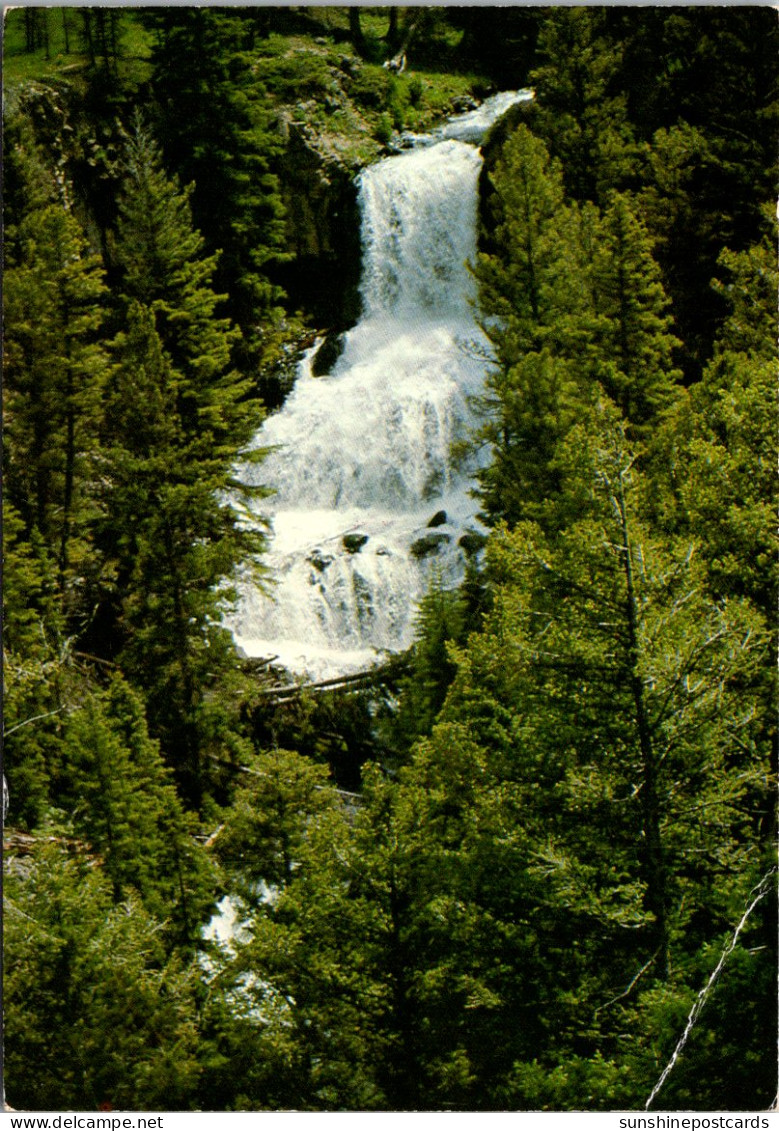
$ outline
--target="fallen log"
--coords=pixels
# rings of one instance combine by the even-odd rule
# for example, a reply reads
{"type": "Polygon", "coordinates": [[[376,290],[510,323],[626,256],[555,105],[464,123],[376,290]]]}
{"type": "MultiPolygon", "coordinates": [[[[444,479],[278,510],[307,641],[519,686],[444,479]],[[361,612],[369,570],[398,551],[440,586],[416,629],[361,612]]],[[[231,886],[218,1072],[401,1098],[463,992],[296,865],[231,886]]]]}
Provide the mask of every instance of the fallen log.
{"type": "Polygon", "coordinates": [[[282,684],[259,688],[254,694],[260,699],[269,699],[279,703],[288,702],[307,691],[318,693],[352,689],[356,690],[374,685],[378,686],[401,673],[408,667],[408,662],[398,657],[385,666],[372,668],[349,675],[338,676],[318,681],[282,684]]]}

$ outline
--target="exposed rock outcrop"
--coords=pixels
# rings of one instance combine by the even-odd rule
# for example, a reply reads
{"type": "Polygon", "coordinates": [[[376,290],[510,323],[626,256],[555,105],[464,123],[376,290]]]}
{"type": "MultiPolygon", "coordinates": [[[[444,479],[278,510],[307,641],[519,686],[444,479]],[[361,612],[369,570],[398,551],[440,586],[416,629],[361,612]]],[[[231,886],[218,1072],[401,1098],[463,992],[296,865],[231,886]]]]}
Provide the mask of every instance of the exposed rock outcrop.
{"type": "Polygon", "coordinates": [[[295,257],[292,264],[281,268],[281,282],[293,301],[311,312],[319,324],[341,329],[353,323],[359,314],[360,227],[355,176],[359,167],[341,157],[325,135],[318,135],[312,125],[293,117],[294,111],[285,111],[279,125],[287,144],[279,164],[287,221],[288,250],[295,257]]]}

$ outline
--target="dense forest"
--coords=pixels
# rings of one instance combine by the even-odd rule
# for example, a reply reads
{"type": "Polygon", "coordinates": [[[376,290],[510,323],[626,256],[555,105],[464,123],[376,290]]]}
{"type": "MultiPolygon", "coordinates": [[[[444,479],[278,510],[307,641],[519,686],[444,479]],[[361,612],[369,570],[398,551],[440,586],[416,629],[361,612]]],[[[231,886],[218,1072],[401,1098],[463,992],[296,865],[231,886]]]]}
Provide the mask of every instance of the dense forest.
{"type": "Polygon", "coordinates": [[[777,14],[767,7],[507,7],[496,8],[20,8],[5,13],[4,635],[5,719],[4,1041],[7,1102],[26,1110],[764,1110],[776,1097],[776,159],[779,119],[777,14]],[[268,695],[281,677],[240,655],[222,619],[239,567],[270,586],[266,535],[241,522],[241,494],[263,500],[262,448],[254,449],[260,487],[240,486],[233,472],[263,417],[282,404],[314,331],[346,328],[355,320],[360,267],[353,179],[406,129],[421,130],[501,89],[530,87],[536,97],[499,122],[486,143],[474,277],[492,364],[469,445],[489,453],[473,485],[485,528],[458,589],[431,584],[411,649],[354,684],[268,695]],[[226,944],[206,929],[226,894],[241,924],[226,944]]]}

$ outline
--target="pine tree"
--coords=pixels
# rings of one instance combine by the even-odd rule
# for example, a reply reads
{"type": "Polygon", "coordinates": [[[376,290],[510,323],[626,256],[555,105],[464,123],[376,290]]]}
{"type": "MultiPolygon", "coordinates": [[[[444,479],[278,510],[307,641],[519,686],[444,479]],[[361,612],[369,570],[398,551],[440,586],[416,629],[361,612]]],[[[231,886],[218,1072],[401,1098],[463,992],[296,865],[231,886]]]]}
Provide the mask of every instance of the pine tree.
{"type": "Polygon", "coordinates": [[[198,804],[202,794],[205,751],[222,750],[233,741],[224,728],[231,709],[221,705],[215,689],[231,679],[234,660],[230,636],[220,625],[221,610],[231,598],[233,574],[239,565],[250,568],[265,544],[262,535],[242,521],[251,499],[263,495],[262,488],[239,485],[232,470],[239,455],[250,465],[262,459],[262,449],[243,452],[260,420],[259,404],[247,399],[247,382],[230,367],[230,348],[234,335],[228,320],[214,317],[219,298],[209,286],[215,258],[202,255],[202,240],[192,227],[187,194],[163,174],[157,149],[140,126],[127,145],[127,175],[114,248],[115,261],[123,268],[128,301],[124,327],[113,342],[115,369],[108,390],[105,437],[110,469],[105,492],[106,517],[98,530],[103,559],[113,567],[115,581],[98,626],[101,650],[111,648],[131,680],[145,692],[150,728],[174,766],[189,800],[198,804]],[[135,224],[140,225],[141,239],[134,241],[135,224]]]}
{"type": "Polygon", "coordinates": [[[776,605],[777,586],[774,517],[776,489],[772,458],[775,378],[776,374],[774,334],[777,273],[770,227],[763,240],[742,253],[722,252],[721,264],[726,282],[716,283],[732,310],[718,337],[715,352],[701,379],[681,402],[658,437],[655,475],[668,485],[661,495],[669,500],[669,507],[662,516],[667,525],[692,531],[703,547],[710,568],[709,583],[719,596],[747,595],[771,619],[776,605]]]}
{"type": "Polygon", "coordinates": [[[596,371],[602,385],[640,436],[655,424],[674,398],[674,382],[681,377],[680,371],[673,368],[673,350],[679,343],[671,332],[671,320],[657,265],[653,259],[650,239],[629,198],[623,194],[615,194],[611,199],[595,243],[592,275],[596,309],[599,320],[598,344],[599,364],[596,371]]]}
{"type": "Polygon", "coordinates": [[[4,884],[5,930],[4,967],[5,1088],[8,1102],[25,1110],[97,1110],[100,1106],[124,1110],[185,1110],[193,1108],[198,1072],[197,1054],[196,967],[186,967],[176,958],[166,958],[160,940],[161,925],[133,899],[113,906],[109,886],[96,860],[68,854],[57,844],[40,848],[22,868],[11,868],[4,884]]]}
{"type": "MultiPolygon", "coordinates": [[[[251,1109],[370,1110],[380,1106],[367,1062],[369,1022],[362,1011],[367,1002],[363,986],[371,982],[362,975],[355,954],[361,946],[360,908],[355,908],[344,870],[350,860],[350,814],[327,781],[324,770],[292,752],[276,751],[260,754],[249,763],[248,785],[239,791],[236,805],[214,845],[242,895],[240,910],[249,912],[240,934],[231,941],[226,960],[217,961],[218,978],[232,1004],[228,1014],[214,1014],[211,1038],[222,1056],[245,1067],[241,1083],[242,1104],[251,1109]]],[[[218,1094],[231,1085],[217,1069],[212,1082],[218,1094]]]]}
{"type": "Polygon", "coordinates": [[[29,829],[41,823],[49,804],[52,773],[56,773],[59,745],[57,732],[72,693],[66,638],[58,592],[56,566],[37,531],[27,538],[22,520],[12,503],[6,499],[3,509],[3,623],[4,735],[3,767],[10,791],[9,824],[29,829]]]}
{"type": "Polygon", "coordinates": [[[605,194],[610,190],[624,188],[635,175],[640,148],[636,143],[627,114],[627,101],[619,86],[621,74],[621,44],[610,39],[607,28],[608,9],[580,7],[551,9],[540,27],[537,46],[538,64],[530,77],[540,109],[538,131],[548,143],[553,154],[562,161],[567,191],[577,199],[605,203],[605,194]]]}
{"type": "MultiPolygon", "coordinates": [[[[515,1081],[528,1102],[539,1099],[532,1067],[534,1056],[548,1073],[573,1055],[586,1057],[583,1079],[612,1089],[626,1066],[616,1040],[623,988],[658,981],[684,993],[684,969],[691,956],[720,937],[755,879],[755,811],[768,767],[767,708],[754,679],[766,657],[767,636],[762,618],[744,600],[716,601],[706,594],[706,569],[690,540],[656,535],[645,524],[650,496],[618,424],[575,427],[561,449],[568,484],[580,479],[579,516],[551,540],[527,523],[493,539],[490,557],[496,603],[483,631],[458,653],[460,669],[440,719],[467,725],[472,741],[489,751],[488,765],[507,782],[500,795],[511,801],[519,835],[529,838],[529,875],[545,879],[541,904],[529,918],[544,950],[561,955],[549,999],[558,1035],[526,1060],[515,1081]],[[613,999],[617,1009],[602,1016],[600,1032],[592,1030],[592,1009],[613,999]]],[[[435,747],[438,759],[445,758],[446,740],[435,747]]],[[[621,1102],[637,1102],[628,1090],[621,1102]]]]}
{"type": "Polygon", "coordinates": [[[165,158],[184,183],[194,182],[193,209],[197,225],[208,234],[208,251],[222,250],[218,283],[231,297],[231,315],[242,330],[244,347],[242,368],[257,364],[262,353],[262,340],[265,324],[279,316],[280,289],[268,280],[268,266],[283,254],[284,230],[283,209],[273,161],[281,143],[273,130],[263,88],[254,81],[245,48],[247,23],[241,13],[200,8],[148,13],[144,17],[158,36],[152,53],[153,83],[160,114],[159,136],[165,138],[165,158]]]}
{"type": "Polygon", "coordinates": [[[100,402],[108,371],[107,357],[98,335],[104,315],[102,306],[106,292],[98,257],[89,252],[84,235],[73,215],[62,206],[50,205],[27,215],[18,230],[18,257],[6,271],[5,290],[6,343],[6,431],[8,450],[6,488],[30,532],[37,529],[57,561],[63,586],[79,585],[79,572],[89,568],[88,526],[95,513],[94,484],[98,474],[100,402]]]}
{"type": "Polygon", "coordinates": [[[655,255],[662,270],[665,289],[672,300],[674,317],[681,343],[680,355],[687,379],[697,379],[712,346],[713,328],[722,321],[725,306],[709,285],[713,267],[720,249],[723,232],[722,207],[711,187],[716,159],[706,132],[680,120],[667,128],[657,130],[652,139],[647,168],[638,200],[642,214],[655,242],[655,255]]]}
{"type": "Polygon", "coordinates": [[[168,178],[163,169],[159,149],[138,118],[126,142],[124,162],[126,170],[112,255],[122,272],[121,286],[126,298],[153,311],[155,329],[163,349],[178,374],[177,411],[190,442],[200,439],[217,455],[235,449],[247,443],[258,424],[256,409],[244,403],[252,385],[232,368],[230,352],[238,334],[228,318],[216,315],[224,297],[214,293],[212,282],[219,254],[205,255],[202,235],[194,228],[190,204],[192,187],[182,191],[175,179],[168,178]]]}
{"type": "Polygon", "coordinates": [[[479,405],[486,419],[474,439],[490,444],[492,462],[479,475],[481,494],[487,517],[514,522],[556,490],[556,477],[551,467],[556,444],[575,417],[577,402],[585,395],[580,360],[591,348],[594,320],[592,290],[583,254],[592,216],[566,207],[559,163],[551,160],[544,144],[522,124],[510,138],[492,176],[497,223],[493,239],[495,250],[480,255],[476,269],[482,323],[494,351],[494,368],[487,377],[485,394],[479,405]]]}
{"type": "Polygon", "coordinates": [[[392,720],[390,741],[398,747],[398,752],[402,758],[416,739],[429,733],[445,698],[447,690],[456,670],[448,655],[448,642],[461,642],[465,635],[468,609],[460,590],[447,590],[440,581],[434,578],[428,591],[420,603],[415,626],[416,639],[409,656],[411,667],[410,673],[400,680],[398,706],[392,720]]]}
{"type": "Polygon", "coordinates": [[[212,898],[215,881],[202,852],[193,839],[191,829],[159,752],[158,744],[149,739],[139,699],[119,677],[115,677],[104,695],[94,695],[70,717],[63,739],[63,783],[59,796],[59,805],[67,805],[75,833],[83,836],[100,856],[117,904],[136,894],[150,915],[167,922],[166,937],[169,945],[191,945],[196,942],[212,898]]]}
{"type": "Polygon", "coordinates": [[[126,431],[113,439],[107,453],[111,471],[106,496],[106,518],[99,531],[99,544],[107,561],[114,563],[116,579],[110,607],[103,608],[102,646],[112,648],[129,679],[144,692],[151,732],[159,741],[190,801],[199,804],[206,774],[205,752],[223,750],[233,742],[224,728],[233,711],[229,701],[222,703],[215,689],[228,687],[235,666],[232,640],[221,624],[221,611],[231,598],[231,580],[239,563],[249,568],[264,544],[262,535],[241,523],[241,514],[223,495],[234,486],[224,444],[215,452],[206,432],[190,442],[178,408],[180,380],[164,354],[149,311],[136,305],[129,310],[127,331],[116,340],[115,355],[117,363],[108,404],[117,411],[112,424],[126,423],[126,431]],[[139,413],[129,415],[140,399],[139,413]]]}

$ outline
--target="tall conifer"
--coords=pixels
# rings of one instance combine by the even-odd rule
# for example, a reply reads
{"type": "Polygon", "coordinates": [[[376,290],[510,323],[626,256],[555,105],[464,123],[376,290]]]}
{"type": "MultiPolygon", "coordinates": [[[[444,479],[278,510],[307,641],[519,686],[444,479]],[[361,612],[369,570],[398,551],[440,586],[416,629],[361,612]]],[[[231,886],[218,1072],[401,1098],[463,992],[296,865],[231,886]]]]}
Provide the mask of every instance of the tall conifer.
{"type": "Polygon", "coordinates": [[[649,235],[626,194],[614,194],[606,211],[595,243],[592,276],[596,313],[598,317],[596,373],[601,383],[639,436],[654,424],[673,400],[675,383],[682,375],[673,365],[673,350],[679,343],[671,331],[671,319],[658,268],[653,258],[649,235]]]}
{"type": "Polygon", "coordinates": [[[94,515],[94,486],[98,473],[97,460],[101,399],[108,371],[107,355],[97,335],[104,319],[105,286],[99,258],[91,253],[77,219],[63,206],[51,205],[32,211],[20,224],[17,235],[18,255],[7,270],[5,281],[6,355],[6,435],[7,441],[6,488],[29,530],[38,530],[57,561],[63,585],[77,584],[80,571],[89,568],[88,524],[94,515]]]}

